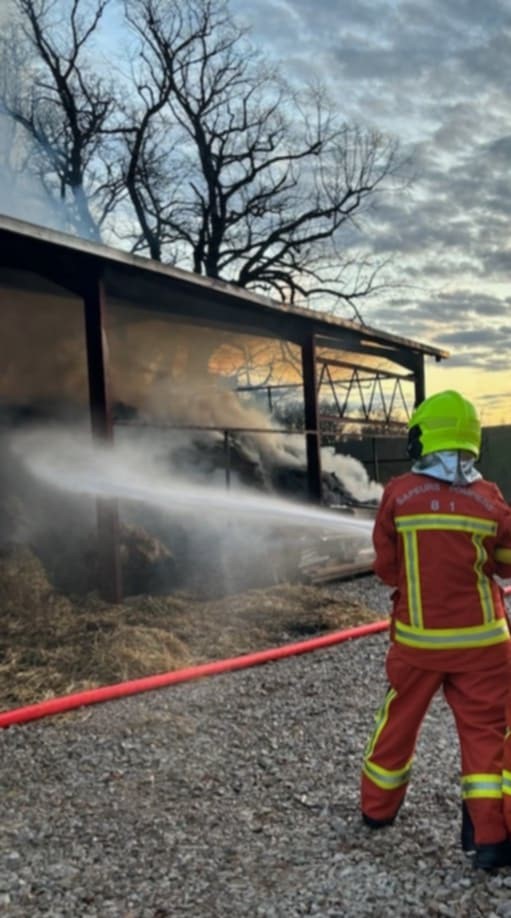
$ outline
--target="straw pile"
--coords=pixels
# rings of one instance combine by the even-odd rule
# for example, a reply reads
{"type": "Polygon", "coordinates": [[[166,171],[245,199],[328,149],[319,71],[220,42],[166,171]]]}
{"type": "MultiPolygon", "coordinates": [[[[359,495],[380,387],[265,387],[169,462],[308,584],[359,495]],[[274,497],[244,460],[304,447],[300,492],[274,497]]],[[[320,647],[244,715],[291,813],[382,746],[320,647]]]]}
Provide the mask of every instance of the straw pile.
{"type": "Polygon", "coordinates": [[[119,606],[106,605],[96,594],[74,600],[54,590],[40,561],[27,546],[15,546],[0,553],[0,648],[0,709],[6,709],[85,689],[181,668],[193,664],[254,651],[377,619],[381,616],[356,599],[334,599],[328,589],[300,584],[284,584],[266,589],[256,589],[207,602],[184,594],[132,597],[119,606]]]}

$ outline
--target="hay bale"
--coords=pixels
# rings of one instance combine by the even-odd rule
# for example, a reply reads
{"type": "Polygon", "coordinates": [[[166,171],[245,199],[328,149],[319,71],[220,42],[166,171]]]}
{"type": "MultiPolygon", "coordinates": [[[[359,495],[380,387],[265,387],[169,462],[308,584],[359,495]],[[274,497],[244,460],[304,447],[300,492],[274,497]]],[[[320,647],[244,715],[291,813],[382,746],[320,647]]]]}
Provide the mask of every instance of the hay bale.
{"type": "Polygon", "coordinates": [[[26,609],[36,608],[46,601],[52,589],[43,566],[38,558],[27,546],[18,545],[3,548],[0,552],[0,604],[4,610],[13,608],[26,609]]]}

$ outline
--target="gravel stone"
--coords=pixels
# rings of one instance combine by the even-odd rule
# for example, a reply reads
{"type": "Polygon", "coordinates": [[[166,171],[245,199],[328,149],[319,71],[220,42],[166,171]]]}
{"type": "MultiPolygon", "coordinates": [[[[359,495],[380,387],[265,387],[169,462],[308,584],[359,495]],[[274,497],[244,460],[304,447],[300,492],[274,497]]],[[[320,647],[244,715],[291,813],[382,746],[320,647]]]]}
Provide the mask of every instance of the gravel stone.
{"type": "MultiPolygon", "coordinates": [[[[260,666],[149,692],[1,731],[0,912],[5,916],[64,918],[286,918],[315,915],[324,918],[451,916],[458,918],[511,918],[511,867],[494,874],[475,870],[460,848],[459,750],[452,716],[441,696],[435,699],[422,728],[408,798],[393,828],[374,833],[361,823],[357,800],[363,749],[386,687],[383,664],[388,637],[383,633],[260,666]]],[[[333,594],[361,599],[384,614],[388,611],[388,591],[370,577],[331,587],[333,594]]]]}

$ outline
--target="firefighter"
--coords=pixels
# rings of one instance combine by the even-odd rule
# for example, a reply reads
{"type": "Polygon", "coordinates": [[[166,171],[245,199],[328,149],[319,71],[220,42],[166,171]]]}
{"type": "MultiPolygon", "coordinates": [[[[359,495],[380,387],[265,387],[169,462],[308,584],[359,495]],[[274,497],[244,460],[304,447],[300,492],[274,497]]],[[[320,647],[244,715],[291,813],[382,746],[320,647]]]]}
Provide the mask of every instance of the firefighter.
{"type": "MultiPolygon", "coordinates": [[[[511,865],[511,825],[506,829],[503,804],[503,766],[506,692],[511,681],[511,643],[502,590],[494,576],[511,577],[511,510],[496,484],[484,479],[474,465],[480,451],[481,427],[474,406],[456,391],[448,390],[427,398],[415,410],[409,422],[408,455],[413,461],[412,470],[391,480],[385,487],[374,525],[375,572],[384,583],[393,588],[390,639],[386,662],[388,688],[364,753],[361,786],[361,814],[366,825],[375,830],[392,824],[404,799],[411,772],[418,731],[435,693],[441,688],[454,716],[461,749],[461,792],[463,813],[462,846],[468,852],[473,846],[473,866],[487,870],[511,865]]],[[[509,744],[509,806],[511,823],[511,736],[509,744]]]]}

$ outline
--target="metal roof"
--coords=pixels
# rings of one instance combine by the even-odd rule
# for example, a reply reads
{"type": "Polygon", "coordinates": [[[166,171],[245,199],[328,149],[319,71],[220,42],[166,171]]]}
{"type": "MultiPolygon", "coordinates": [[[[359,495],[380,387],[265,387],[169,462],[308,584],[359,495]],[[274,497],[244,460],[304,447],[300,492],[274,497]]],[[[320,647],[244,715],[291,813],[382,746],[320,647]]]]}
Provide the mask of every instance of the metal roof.
{"type": "Polygon", "coordinates": [[[48,228],[0,215],[0,262],[3,266],[39,273],[80,295],[90,270],[101,271],[107,296],[144,308],[156,310],[185,321],[217,326],[264,336],[278,337],[301,344],[305,335],[315,334],[318,346],[340,348],[392,361],[409,368],[415,366],[418,355],[431,355],[438,361],[449,356],[449,352],[433,346],[328,314],[300,307],[284,305],[270,298],[215,278],[206,277],[95,242],[76,237],[48,228]]]}

